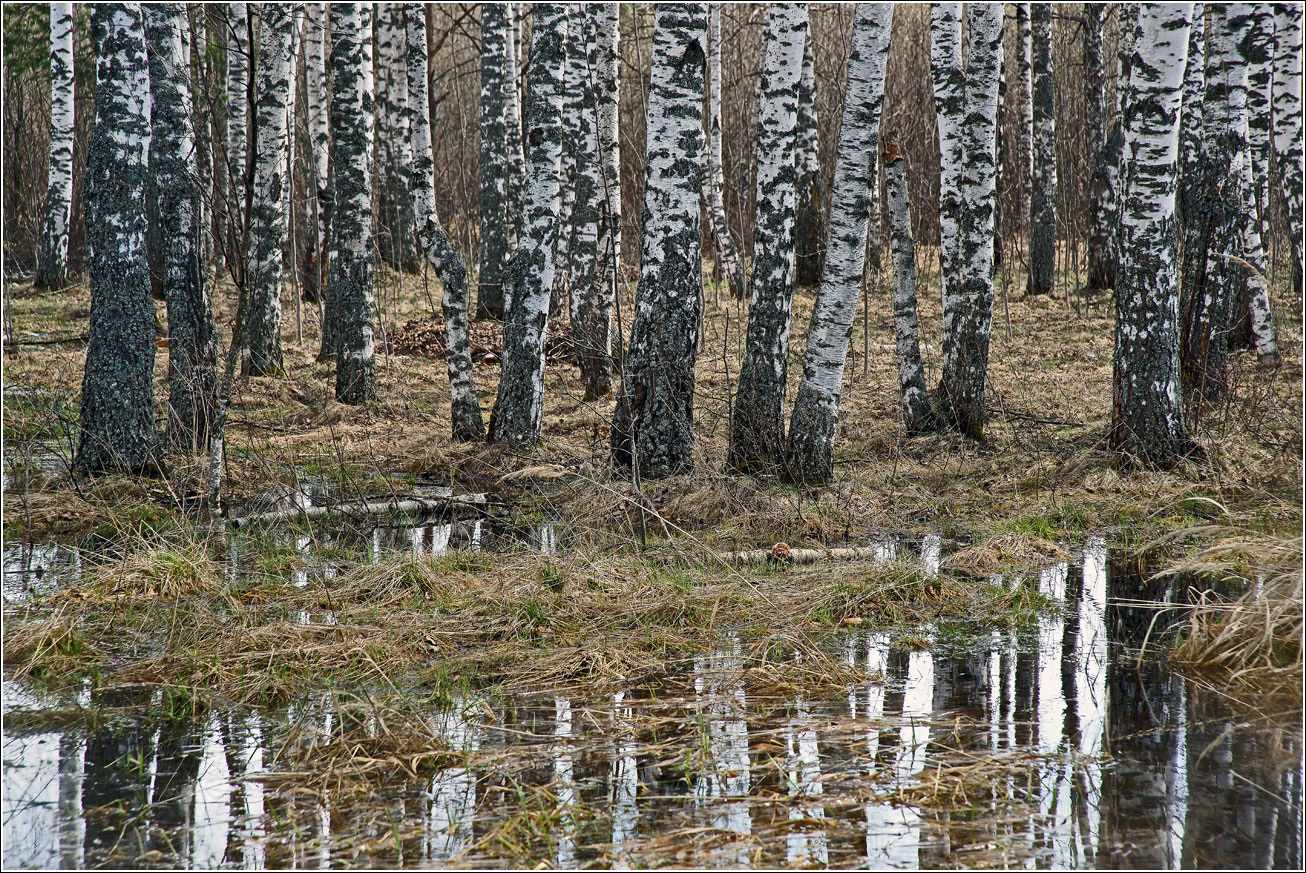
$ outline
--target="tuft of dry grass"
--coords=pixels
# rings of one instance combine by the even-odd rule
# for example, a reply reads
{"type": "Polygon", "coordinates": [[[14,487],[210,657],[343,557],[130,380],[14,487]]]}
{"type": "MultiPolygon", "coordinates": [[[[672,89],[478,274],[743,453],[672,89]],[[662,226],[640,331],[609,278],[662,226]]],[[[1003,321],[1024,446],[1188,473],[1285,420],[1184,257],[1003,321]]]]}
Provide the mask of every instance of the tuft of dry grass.
{"type": "Polygon", "coordinates": [[[1067,553],[1051,541],[1030,534],[1020,533],[1011,533],[992,536],[977,544],[958,551],[945,559],[945,564],[954,570],[979,575],[985,575],[1007,569],[1039,570],[1060,562],[1072,559],[1067,553]]]}

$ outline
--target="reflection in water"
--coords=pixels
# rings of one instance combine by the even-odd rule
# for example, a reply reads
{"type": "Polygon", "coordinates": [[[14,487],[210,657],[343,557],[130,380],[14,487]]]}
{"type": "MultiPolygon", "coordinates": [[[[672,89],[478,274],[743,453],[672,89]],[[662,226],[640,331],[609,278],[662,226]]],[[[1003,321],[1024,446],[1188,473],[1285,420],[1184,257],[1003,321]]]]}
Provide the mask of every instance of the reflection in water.
{"type": "MultiPolygon", "coordinates": [[[[697,851],[674,864],[847,866],[1250,867],[1297,869],[1301,856],[1302,746],[1300,728],[1265,726],[1137,653],[1143,638],[1160,639],[1176,616],[1137,602],[1173,594],[1140,568],[1110,556],[1103,540],[1091,539],[1078,561],[1049,568],[1034,583],[1065,607],[1016,632],[945,635],[930,652],[895,649],[886,633],[848,632],[835,643],[843,660],[872,680],[829,696],[776,700],[750,688],[747,639],[727,634],[719,651],[692,659],[662,687],[632,689],[600,700],[563,696],[459,699],[429,717],[430,728],[455,755],[450,765],[418,780],[381,779],[366,801],[277,777],[295,768],[293,751],[383,730],[378,719],[321,695],[280,711],[217,710],[197,717],[162,717],[167,702],[150,687],[106,690],[57,704],[5,682],[4,866],[156,865],[243,868],[486,861],[497,843],[480,839],[516,813],[549,820],[537,857],[566,868],[605,862],[624,870],[665,859],[664,833],[697,851]],[[900,794],[957,763],[1023,761],[1021,767],[995,766],[958,801],[900,794]],[[99,719],[90,733],[32,719],[45,708],[88,707],[153,711],[153,719],[99,719]],[[521,807],[544,795],[546,806],[521,807]]],[[[402,539],[404,549],[436,549],[442,541],[433,527],[402,539]]]]}

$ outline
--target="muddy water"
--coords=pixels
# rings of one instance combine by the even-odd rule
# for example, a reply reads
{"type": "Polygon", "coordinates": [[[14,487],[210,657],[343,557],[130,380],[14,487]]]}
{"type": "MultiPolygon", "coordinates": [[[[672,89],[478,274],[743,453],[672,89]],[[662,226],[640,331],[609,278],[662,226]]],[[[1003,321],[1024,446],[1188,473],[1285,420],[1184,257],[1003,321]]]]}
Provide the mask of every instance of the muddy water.
{"type": "MultiPolygon", "coordinates": [[[[1163,636],[1173,615],[1137,603],[1176,600],[1176,591],[1151,583],[1094,538],[1036,583],[1065,606],[1024,632],[988,635],[957,624],[925,628],[928,650],[900,649],[886,633],[851,631],[834,640],[836,652],[872,679],[826,697],[786,696],[748,683],[743,670],[749,641],[726,635],[718,651],[673,664],[663,682],[598,697],[466,695],[428,712],[424,728],[455,753],[418,778],[377,778],[365,792],[300,776],[295,749],[380,730],[352,695],[314,697],[282,711],[223,710],[192,719],[116,717],[161,703],[149,687],[48,698],[12,681],[4,683],[4,867],[138,865],[244,868],[345,865],[685,866],[938,867],[1244,867],[1298,869],[1301,861],[1302,741],[1299,713],[1252,713],[1136,654],[1143,638],[1163,636]],[[101,710],[95,731],[61,711],[101,710]]],[[[882,543],[886,558],[909,552],[936,568],[941,544],[934,537],[921,544],[882,543]]],[[[378,542],[377,548],[435,549],[443,532],[378,542]]],[[[65,553],[49,553],[42,577],[78,566],[65,553]]]]}

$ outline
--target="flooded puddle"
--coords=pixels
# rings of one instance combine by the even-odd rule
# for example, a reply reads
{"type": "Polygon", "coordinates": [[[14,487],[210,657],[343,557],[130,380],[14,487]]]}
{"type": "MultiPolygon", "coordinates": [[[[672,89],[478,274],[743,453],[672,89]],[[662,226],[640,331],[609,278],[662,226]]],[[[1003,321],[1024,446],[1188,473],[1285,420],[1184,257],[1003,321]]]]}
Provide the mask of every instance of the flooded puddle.
{"type": "MultiPolygon", "coordinates": [[[[5,868],[122,865],[213,867],[318,867],[358,864],[411,865],[838,867],[1245,867],[1297,869],[1301,861],[1302,741],[1299,712],[1254,714],[1136,654],[1144,638],[1163,636],[1173,615],[1137,603],[1176,599],[1093,540],[1038,578],[1039,591],[1065,604],[1026,630],[997,634],[946,623],[918,630],[928,649],[887,633],[851,630],[833,639],[834,651],[867,680],[823,696],[786,695],[754,683],[746,664],[749,640],[727,634],[716,652],[672,662],[660,680],[600,696],[465,694],[429,708],[420,725],[432,757],[406,749],[414,776],[382,768],[360,782],[330,778],[323,750],[353,749],[353,764],[371,766],[369,739],[386,733],[386,714],[370,710],[366,695],[318,695],[281,710],[229,709],[167,716],[163,690],[142,686],[45,698],[21,683],[5,681],[3,838],[5,868]],[[87,708],[101,711],[95,720],[69,716],[87,708]]],[[[492,533],[476,521],[376,531],[371,548],[422,555],[485,546],[492,533]]],[[[64,552],[5,557],[5,592],[80,565],[64,552]]],[[[934,538],[908,545],[885,540],[885,558],[913,556],[937,572],[941,542],[934,538]]],[[[539,530],[532,546],[545,551],[549,537],[539,530]]]]}

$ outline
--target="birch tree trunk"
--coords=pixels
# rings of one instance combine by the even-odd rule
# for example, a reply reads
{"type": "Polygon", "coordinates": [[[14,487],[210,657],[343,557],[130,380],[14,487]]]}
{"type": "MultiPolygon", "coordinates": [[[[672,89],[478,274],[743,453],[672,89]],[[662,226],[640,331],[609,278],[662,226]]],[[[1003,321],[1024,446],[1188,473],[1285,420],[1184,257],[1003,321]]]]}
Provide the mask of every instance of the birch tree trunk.
{"type": "Polygon", "coordinates": [[[1203,400],[1221,397],[1226,388],[1229,339],[1237,287],[1245,277],[1244,268],[1232,258],[1243,258],[1243,224],[1242,163],[1247,160],[1247,64],[1241,49],[1249,30],[1251,4],[1219,4],[1211,12],[1203,103],[1203,127],[1201,193],[1188,237],[1182,302],[1181,366],[1190,415],[1194,423],[1200,415],[1203,400]]]}
{"type": "Polygon", "coordinates": [[[618,287],[618,275],[621,247],[621,208],[619,130],[619,5],[601,3],[598,7],[597,33],[593,62],[597,128],[597,163],[600,206],[597,247],[597,272],[593,305],[586,302],[581,311],[581,330],[589,361],[584,365],[587,398],[610,394],[612,377],[612,315],[618,287]]]}
{"type": "Polygon", "coordinates": [[[228,195],[226,223],[228,235],[226,260],[231,267],[235,281],[243,286],[247,281],[246,234],[248,226],[246,211],[248,186],[247,178],[249,159],[248,150],[251,71],[252,67],[251,24],[247,3],[233,2],[227,7],[227,78],[226,82],[228,119],[227,166],[228,177],[227,190],[228,195]]]}
{"type": "Polygon", "coordinates": [[[796,283],[801,286],[813,286],[820,282],[823,256],[822,209],[824,202],[822,197],[820,168],[814,49],[811,39],[805,39],[804,44],[798,98],[797,157],[796,161],[798,176],[796,201],[795,238],[796,283]]]}
{"type": "Polygon", "coordinates": [[[1031,295],[1049,294],[1053,288],[1056,253],[1056,189],[1055,116],[1051,40],[1051,4],[1034,2],[1031,7],[1034,85],[1033,98],[1034,134],[1033,146],[1034,168],[1030,207],[1030,273],[1027,291],[1031,295]]]}
{"type": "Polygon", "coordinates": [[[308,163],[310,196],[308,213],[309,219],[303,266],[305,299],[315,301],[320,299],[321,289],[325,282],[324,269],[327,254],[326,203],[328,197],[330,144],[326,74],[326,3],[313,2],[306,4],[304,47],[306,99],[305,104],[310,151],[308,163]]]}
{"type": "Polygon", "coordinates": [[[931,69],[940,149],[939,258],[945,344],[944,352],[945,362],[948,357],[947,339],[952,333],[954,310],[952,289],[958,282],[957,264],[959,241],[960,188],[963,157],[962,131],[965,113],[965,74],[962,68],[961,43],[961,3],[936,3],[931,6],[931,69]]]}
{"type": "Polygon", "coordinates": [[[58,289],[68,284],[67,266],[69,227],[73,181],[74,113],[73,22],[73,4],[69,2],[50,3],[50,30],[51,34],[50,67],[51,95],[50,152],[45,213],[34,285],[37,289],[58,289]]]}
{"type": "Polygon", "coordinates": [[[1303,183],[1302,30],[1302,7],[1292,4],[1275,4],[1275,45],[1272,87],[1274,126],[1274,144],[1294,255],[1296,286],[1300,288],[1302,263],[1303,217],[1303,183]]]}
{"type": "Polygon", "coordinates": [[[144,200],[150,138],[150,81],[143,19],[140,3],[96,4],[91,9],[91,29],[96,58],[95,115],[89,142],[85,215],[91,298],[89,337],[79,412],[80,428],[75,463],[77,470],[93,473],[111,469],[143,471],[159,465],[160,447],[153,414],[154,317],[146,248],[147,219],[144,200]]]}
{"type": "Polygon", "coordinates": [[[896,143],[888,142],[885,149],[886,188],[891,227],[895,289],[894,294],[894,324],[901,397],[901,412],[906,433],[910,436],[934,430],[937,424],[929,397],[920,355],[916,291],[915,250],[911,232],[904,161],[896,143]]]}
{"type": "Polygon", "coordinates": [[[722,73],[721,58],[721,43],[720,4],[709,4],[708,101],[707,173],[705,190],[715,247],[731,294],[736,299],[743,299],[746,292],[746,280],[738,245],[730,231],[724,205],[724,174],[722,160],[721,82],[722,73]]]}
{"type": "Polygon", "coordinates": [[[328,269],[329,298],[336,308],[336,397],[342,403],[361,404],[377,397],[373,316],[374,306],[372,251],[372,197],[370,167],[374,123],[371,4],[332,2],[330,15],[333,40],[331,55],[332,87],[330,118],[333,134],[333,211],[330,231],[332,240],[328,269]]]}
{"type": "Polygon", "coordinates": [[[785,447],[784,406],[787,382],[794,261],[794,225],[797,172],[796,166],[798,97],[803,45],[807,35],[807,4],[777,3],[770,5],[760,107],[756,131],[757,153],[757,188],[754,241],[745,350],[732,414],[729,465],[740,472],[762,471],[783,464],[785,447]]]}
{"type": "MultiPolygon", "coordinates": [[[[509,42],[506,61],[505,84],[506,167],[509,216],[513,243],[509,253],[509,258],[520,240],[525,225],[525,200],[528,183],[528,174],[522,128],[523,112],[522,48],[518,27],[524,19],[521,3],[510,3],[508,20],[509,42]]],[[[503,290],[505,297],[496,313],[485,314],[501,320],[507,308],[506,295],[512,290],[505,286],[503,290]]],[[[478,318],[482,316],[478,307],[478,318]]]]}
{"type": "Polygon", "coordinates": [[[158,220],[168,232],[161,236],[162,275],[169,327],[169,358],[168,443],[171,450],[193,455],[207,451],[216,397],[216,338],[210,298],[205,197],[201,188],[194,127],[191,76],[190,28],[185,3],[146,4],[144,8],[152,91],[150,168],[158,187],[158,220]]]}
{"type": "Polygon", "coordinates": [[[1130,59],[1132,55],[1139,7],[1138,3],[1121,3],[1114,6],[1118,19],[1116,94],[1116,116],[1104,145],[1095,158],[1095,189],[1099,236],[1090,236],[1088,256],[1090,272],[1090,287],[1114,288],[1119,261],[1119,203],[1121,195],[1124,133],[1123,120],[1127,106],[1130,59]]]}
{"type": "Polygon", "coordinates": [[[788,476],[797,482],[826,482],[833,476],[833,452],[847,351],[861,288],[873,205],[872,190],[875,181],[876,155],[892,14],[891,5],[862,3],[856,8],[830,207],[826,262],[808,331],[803,373],[790,423],[787,453],[788,476]]]}
{"type": "Polygon", "coordinates": [[[1002,61],[1002,5],[976,4],[969,12],[969,61],[966,75],[964,103],[966,118],[962,147],[964,159],[960,188],[960,242],[956,267],[958,292],[953,296],[953,315],[950,320],[945,307],[943,371],[939,397],[942,417],[971,438],[983,439],[984,399],[993,297],[993,234],[995,179],[995,141],[998,71],[1002,61]]]}
{"type": "Polygon", "coordinates": [[[526,110],[526,127],[530,131],[529,158],[531,178],[525,213],[526,226],[509,265],[507,281],[512,285],[504,329],[504,345],[499,388],[489,427],[488,440],[516,445],[531,444],[539,438],[542,412],[545,343],[547,336],[550,297],[555,275],[554,252],[560,228],[561,187],[563,70],[568,32],[568,13],[564,4],[538,3],[533,8],[530,74],[526,110]]]}
{"type": "Polygon", "coordinates": [[[1104,165],[1104,149],[1107,139],[1106,86],[1102,49],[1102,30],[1104,6],[1096,3],[1088,3],[1083,6],[1084,24],[1082,33],[1084,121],[1084,152],[1093,163],[1089,196],[1088,237],[1088,275],[1085,291],[1104,291],[1109,287],[1101,259],[1107,246],[1108,230],[1105,226],[1107,218],[1103,206],[1111,178],[1104,165]]]}
{"type": "Polygon", "coordinates": [[[1022,99],[1019,106],[1019,121],[1024,147],[1021,153],[1023,160],[1019,202],[1023,204],[1020,220],[1027,227],[1029,219],[1028,211],[1033,175],[1033,118],[1032,107],[1033,89],[1032,56],[1032,34],[1029,3],[1017,3],[1016,8],[1018,38],[1017,42],[1018,50],[1017,67],[1022,86],[1022,99]]]}
{"type": "Polygon", "coordinates": [[[1180,134],[1176,204],[1177,226],[1183,246],[1183,274],[1190,274],[1189,261],[1197,247],[1195,237],[1202,193],[1202,149],[1203,119],[1202,108],[1205,74],[1205,9],[1203,3],[1194,3],[1190,22],[1180,121],[1180,134]]]}
{"type": "Polygon", "coordinates": [[[249,264],[250,302],[244,374],[257,376],[280,374],[283,370],[280,330],[281,314],[282,255],[287,233],[283,190],[286,185],[287,113],[295,4],[266,4],[261,11],[256,79],[253,204],[250,219],[250,253],[249,264]]]}
{"type": "Polygon", "coordinates": [[[707,4],[666,3],[657,5],[648,109],[642,257],[631,335],[611,428],[613,462],[636,478],[659,478],[693,471],[693,409],[700,298],[702,284],[700,207],[703,139],[702,116],[706,64],[707,4]]]}
{"type": "Polygon", "coordinates": [[[414,215],[410,195],[411,139],[408,127],[406,49],[404,14],[400,3],[380,3],[376,10],[376,70],[379,149],[377,158],[379,167],[380,204],[378,228],[378,246],[382,259],[394,269],[412,273],[420,269],[415,247],[414,215]]]}
{"type": "Polygon", "coordinates": [[[1249,65],[1248,76],[1248,146],[1251,158],[1249,168],[1252,202],[1257,206],[1252,216],[1257,223],[1256,232],[1261,242],[1267,239],[1268,222],[1266,216],[1268,204],[1265,194],[1268,190],[1272,152],[1273,116],[1272,99],[1273,53],[1275,37],[1275,18],[1273,9],[1269,4],[1257,3],[1252,5],[1252,18],[1249,37],[1245,50],[1249,65]]]}
{"type": "Polygon", "coordinates": [[[1168,469],[1176,464],[1194,447],[1186,431],[1179,367],[1178,274],[1175,246],[1175,205],[1180,147],[1180,115],[1184,96],[1189,17],[1195,4],[1144,4],[1139,17],[1141,36],[1131,77],[1129,103],[1125,126],[1125,151],[1131,158],[1121,209],[1121,257],[1115,335],[1112,426],[1108,443],[1125,464],[1168,469]]]}
{"type": "MultiPolygon", "coordinates": [[[[446,330],[447,367],[451,388],[451,428],[454,441],[478,440],[485,434],[482,413],[476,393],[468,332],[468,284],[465,264],[439,222],[435,209],[432,150],[429,122],[425,7],[423,3],[404,3],[407,43],[407,75],[413,160],[412,169],[412,195],[417,222],[417,241],[440,279],[442,290],[442,305],[446,330]]],[[[493,15],[488,4],[482,11],[493,15]]],[[[499,220],[505,222],[511,219],[501,215],[499,220]]]]}
{"type": "Polygon", "coordinates": [[[515,53],[511,33],[510,11],[505,4],[482,5],[481,106],[480,246],[477,297],[477,316],[503,318],[503,274],[508,258],[516,244],[516,222],[511,210],[510,189],[514,185],[509,164],[509,128],[519,122],[510,115],[512,99],[508,86],[513,73],[512,57],[515,53]]]}
{"type": "Polygon", "coordinates": [[[566,306],[570,320],[575,314],[575,303],[570,294],[573,275],[572,245],[577,231],[575,211],[580,200],[577,189],[585,157],[582,152],[584,140],[583,121],[584,80],[586,76],[586,48],[587,4],[568,4],[568,39],[564,46],[562,114],[563,120],[562,179],[560,211],[561,221],[555,246],[555,272],[550,304],[550,318],[557,317],[566,306]]]}

